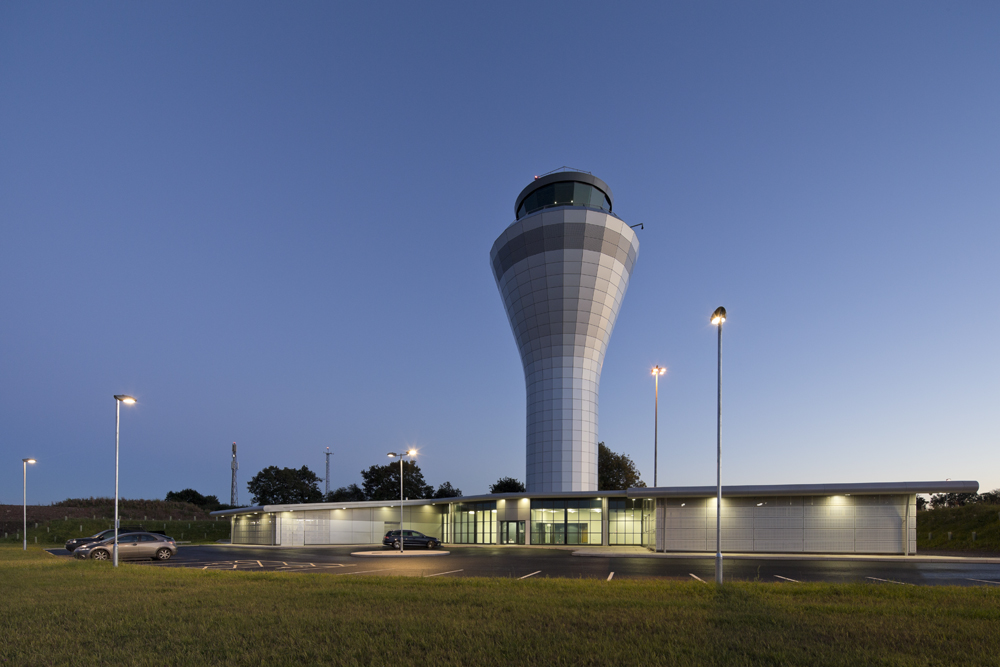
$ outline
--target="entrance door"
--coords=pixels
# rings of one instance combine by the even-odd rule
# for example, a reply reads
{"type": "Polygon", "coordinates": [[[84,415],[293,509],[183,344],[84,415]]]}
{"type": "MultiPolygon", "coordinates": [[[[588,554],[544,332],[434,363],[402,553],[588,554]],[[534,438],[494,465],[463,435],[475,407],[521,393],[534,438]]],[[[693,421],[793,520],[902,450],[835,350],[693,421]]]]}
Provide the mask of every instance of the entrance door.
{"type": "Polygon", "coordinates": [[[499,540],[501,544],[519,544],[523,545],[525,540],[525,521],[505,521],[501,522],[499,540]]]}

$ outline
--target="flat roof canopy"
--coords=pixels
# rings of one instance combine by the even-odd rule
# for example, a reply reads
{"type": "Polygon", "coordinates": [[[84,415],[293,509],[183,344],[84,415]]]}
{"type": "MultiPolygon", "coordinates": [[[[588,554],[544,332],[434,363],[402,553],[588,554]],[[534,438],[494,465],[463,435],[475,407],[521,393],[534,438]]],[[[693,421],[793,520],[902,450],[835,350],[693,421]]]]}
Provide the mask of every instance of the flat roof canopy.
{"type": "MultiPolygon", "coordinates": [[[[945,481],[763,485],[722,486],[722,495],[726,497],[778,496],[871,495],[957,493],[978,493],[979,483],[971,480],[945,481]]],[[[570,492],[554,493],[508,493],[433,499],[406,500],[402,504],[407,507],[503,500],[536,499],[566,499],[603,497],[616,498],[715,497],[716,486],[692,486],[688,487],[642,487],[619,491],[570,492]]],[[[378,501],[333,502],[256,506],[211,512],[211,516],[219,516],[311,510],[324,510],[366,508],[399,508],[400,500],[382,500],[378,501]]]]}
{"type": "MultiPolygon", "coordinates": [[[[868,483],[796,484],[780,485],[760,485],[722,486],[722,495],[728,497],[766,496],[848,495],[850,494],[869,495],[955,493],[977,493],[979,488],[978,481],[965,480],[953,481],[940,481],[868,483]]],[[[715,486],[685,487],[632,488],[628,490],[628,498],[689,497],[715,497],[717,490],[715,486]]]]}

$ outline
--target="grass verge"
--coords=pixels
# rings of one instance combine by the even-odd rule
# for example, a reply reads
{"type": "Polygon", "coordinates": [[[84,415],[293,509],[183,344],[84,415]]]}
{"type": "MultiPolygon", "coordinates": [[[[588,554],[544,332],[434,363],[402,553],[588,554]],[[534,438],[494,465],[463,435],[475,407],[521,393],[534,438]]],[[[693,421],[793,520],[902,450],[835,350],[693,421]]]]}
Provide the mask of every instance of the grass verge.
{"type": "MultiPolygon", "coordinates": [[[[47,548],[62,547],[68,539],[92,535],[115,526],[112,519],[75,519],[71,518],[67,520],[59,519],[36,523],[29,521],[27,534],[29,545],[47,548]]],[[[119,525],[123,527],[140,526],[148,530],[164,531],[177,540],[195,543],[213,543],[220,539],[229,539],[231,532],[229,520],[197,520],[167,521],[126,519],[122,518],[119,525]]],[[[0,545],[5,544],[16,545],[21,543],[21,527],[14,531],[0,536],[0,545]]]]}
{"type": "Polygon", "coordinates": [[[921,550],[945,550],[971,552],[987,552],[1000,553],[1000,505],[976,504],[961,507],[936,509],[918,512],[917,519],[918,554],[921,550]]]}
{"type": "Polygon", "coordinates": [[[116,570],[103,563],[57,559],[37,549],[0,548],[0,664],[251,665],[767,665],[996,665],[1000,659],[1000,590],[987,588],[735,583],[720,588],[696,582],[542,579],[442,579],[205,571],[124,564],[116,570]]]}

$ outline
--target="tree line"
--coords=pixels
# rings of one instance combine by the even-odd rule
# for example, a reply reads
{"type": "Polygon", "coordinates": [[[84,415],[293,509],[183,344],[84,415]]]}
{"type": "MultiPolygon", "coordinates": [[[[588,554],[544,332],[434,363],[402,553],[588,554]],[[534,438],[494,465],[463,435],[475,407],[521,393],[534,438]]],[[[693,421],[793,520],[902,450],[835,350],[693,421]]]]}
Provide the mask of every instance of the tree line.
{"type": "MultiPolygon", "coordinates": [[[[298,504],[328,502],[383,501],[398,500],[400,496],[400,465],[394,461],[381,465],[373,465],[361,472],[362,484],[353,483],[333,490],[324,495],[318,486],[322,479],[305,465],[298,469],[269,466],[260,471],[247,484],[254,505],[298,504]]],[[[602,441],[598,445],[598,491],[620,490],[645,486],[634,463],[627,455],[613,452],[602,441]]],[[[462,491],[446,481],[436,488],[427,483],[419,466],[414,462],[403,461],[403,496],[408,499],[438,499],[462,496],[462,491]]],[[[213,495],[204,496],[193,489],[185,489],[178,492],[169,492],[165,500],[188,502],[208,511],[233,508],[222,503],[213,495]]],[[[514,477],[502,477],[488,489],[490,494],[526,492],[525,485],[514,477]]]]}
{"type": "Polygon", "coordinates": [[[1000,488],[984,493],[947,493],[933,494],[929,500],[917,495],[917,510],[936,509],[958,507],[969,505],[978,504],[1000,505],[1000,488]]]}

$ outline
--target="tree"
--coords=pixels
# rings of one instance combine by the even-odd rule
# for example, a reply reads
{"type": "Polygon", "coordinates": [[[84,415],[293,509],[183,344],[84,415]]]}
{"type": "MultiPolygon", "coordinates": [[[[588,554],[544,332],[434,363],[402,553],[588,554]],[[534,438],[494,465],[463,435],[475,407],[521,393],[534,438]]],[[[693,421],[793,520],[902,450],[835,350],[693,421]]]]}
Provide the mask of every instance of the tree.
{"type": "Polygon", "coordinates": [[[363,501],[367,499],[364,492],[355,482],[348,486],[342,487],[328,493],[324,498],[325,502],[350,502],[363,501]]]}
{"type": "Polygon", "coordinates": [[[219,499],[214,495],[204,496],[193,489],[189,488],[178,492],[168,492],[164,500],[170,502],[185,502],[193,504],[201,508],[212,510],[217,509],[220,505],[219,499]]]}
{"type": "Polygon", "coordinates": [[[247,487],[253,497],[252,502],[257,505],[282,504],[293,504],[321,502],[323,497],[318,485],[319,477],[306,466],[298,469],[269,466],[261,471],[248,482],[247,487]]]}
{"type": "Polygon", "coordinates": [[[916,501],[917,511],[923,511],[927,509],[928,503],[927,499],[920,495],[916,495],[916,501]]]}
{"type": "MultiPolygon", "coordinates": [[[[361,473],[363,478],[363,490],[367,500],[398,500],[400,495],[400,476],[399,463],[393,462],[382,465],[374,465],[361,473]]],[[[431,498],[433,491],[433,487],[427,484],[418,465],[414,462],[404,462],[404,497],[411,499],[431,498]]]]}
{"type": "Polygon", "coordinates": [[[617,454],[611,451],[603,442],[598,442],[598,490],[604,491],[617,490],[625,490],[629,488],[646,487],[633,461],[626,454],[617,454]]]}
{"type": "Polygon", "coordinates": [[[523,483],[516,479],[511,477],[502,477],[494,484],[490,486],[490,494],[525,492],[526,489],[523,483]]]}
{"type": "Polygon", "coordinates": [[[432,498],[449,498],[462,496],[461,490],[452,486],[450,482],[446,481],[440,485],[434,493],[432,498]]]}

